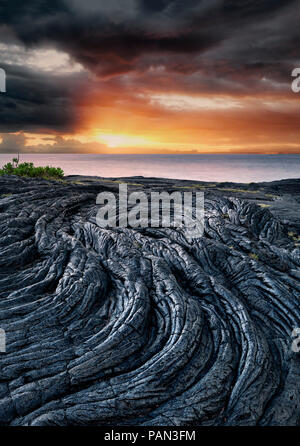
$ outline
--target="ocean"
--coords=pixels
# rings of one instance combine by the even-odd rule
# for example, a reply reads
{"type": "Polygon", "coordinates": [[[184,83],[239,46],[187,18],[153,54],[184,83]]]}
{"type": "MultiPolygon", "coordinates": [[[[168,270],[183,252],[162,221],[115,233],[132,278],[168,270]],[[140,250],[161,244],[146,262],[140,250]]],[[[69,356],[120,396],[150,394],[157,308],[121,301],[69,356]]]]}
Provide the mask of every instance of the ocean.
{"type": "MultiPolygon", "coordinates": [[[[66,175],[85,175],[107,177],[121,177],[138,176],[172,178],[214,182],[258,182],[300,177],[300,154],[264,155],[209,155],[205,154],[193,155],[140,155],[80,154],[34,154],[20,154],[20,162],[28,161],[41,166],[49,165],[62,168],[66,175]]],[[[0,154],[0,166],[11,160],[14,154],[0,154]]]]}

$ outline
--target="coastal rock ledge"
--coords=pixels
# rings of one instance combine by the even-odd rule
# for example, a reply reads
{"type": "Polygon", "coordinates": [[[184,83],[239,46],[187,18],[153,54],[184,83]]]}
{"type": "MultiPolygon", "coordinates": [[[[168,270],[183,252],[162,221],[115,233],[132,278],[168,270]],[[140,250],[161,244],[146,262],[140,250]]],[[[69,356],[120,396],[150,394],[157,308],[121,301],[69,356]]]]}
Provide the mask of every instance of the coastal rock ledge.
{"type": "Polygon", "coordinates": [[[180,229],[101,229],[95,224],[96,196],[101,191],[117,191],[117,179],[68,177],[61,183],[4,176],[0,178],[0,327],[6,334],[6,352],[0,353],[0,425],[185,425],[297,425],[300,421],[300,357],[292,333],[300,324],[300,292],[299,202],[300,180],[252,185],[200,184],[184,181],[135,178],[128,181],[132,190],[163,190],[198,188],[205,191],[205,231],[202,237],[189,242],[180,229]]]}

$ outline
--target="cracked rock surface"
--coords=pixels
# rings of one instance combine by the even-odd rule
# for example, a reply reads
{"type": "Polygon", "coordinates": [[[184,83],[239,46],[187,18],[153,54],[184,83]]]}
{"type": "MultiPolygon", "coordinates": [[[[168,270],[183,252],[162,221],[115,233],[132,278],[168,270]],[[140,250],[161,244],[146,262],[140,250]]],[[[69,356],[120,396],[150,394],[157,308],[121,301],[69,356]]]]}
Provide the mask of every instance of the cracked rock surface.
{"type": "MultiPolygon", "coordinates": [[[[299,213],[300,180],[259,184],[249,188],[230,184],[208,185],[202,183],[195,186],[205,191],[205,231],[203,237],[189,242],[180,229],[141,228],[137,229],[101,229],[95,224],[96,194],[105,190],[118,192],[116,179],[107,180],[87,177],[70,177],[62,182],[51,182],[0,176],[0,327],[6,331],[6,353],[0,353],[0,425],[296,425],[300,423],[300,354],[292,350],[292,330],[300,325],[300,280],[299,213]]],[[[194,187],[192,182],[137,178],[129,180],[131,190],[187,190],[194,187]]]]}

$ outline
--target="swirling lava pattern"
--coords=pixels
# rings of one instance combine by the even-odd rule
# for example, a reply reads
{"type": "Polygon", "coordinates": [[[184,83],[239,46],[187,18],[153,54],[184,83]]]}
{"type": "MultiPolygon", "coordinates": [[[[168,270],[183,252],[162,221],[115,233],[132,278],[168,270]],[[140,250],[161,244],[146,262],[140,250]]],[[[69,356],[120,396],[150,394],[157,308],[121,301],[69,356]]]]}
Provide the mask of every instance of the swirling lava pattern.
{"type": "Polygon", "coordinates": [[[0,280],[0,327],[6,331],[7,352],[0,354],[0,424],[5,425],[250,425],[298,424],[300,416],[300,355],[292,351],[291,331],[300,326],[299,293],[300,250],[290,239],[283,224],[272,216],[269,210],[243,200],[210,195],[206,198],[205,235],[189,243],[178,229],[101,229],[95,223],[95,196],[104,186],[69,185],[4,177],[0,180],[2,189],[13,193],[1,199],[0,280]]]}

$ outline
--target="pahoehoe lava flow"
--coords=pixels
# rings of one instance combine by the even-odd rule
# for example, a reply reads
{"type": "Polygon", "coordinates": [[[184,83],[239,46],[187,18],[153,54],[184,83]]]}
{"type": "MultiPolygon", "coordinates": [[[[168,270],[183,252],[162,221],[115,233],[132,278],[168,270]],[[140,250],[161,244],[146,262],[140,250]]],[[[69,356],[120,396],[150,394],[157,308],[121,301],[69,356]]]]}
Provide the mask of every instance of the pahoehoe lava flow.
{"type": "MultiPolygon", "coordinates": [[[[201,238],[188,242],[180,229],[140,228],[101,229],[95,223],[96,195],[103,190],[115,190],[118,182],[84,178],[79,181],[71,177],[60,183],[12,177],[0,177],[0,328],[6,332],[6,352],[0,354],[0,425],[152,425],[297,425],[300,421],[300,355],[293,350],[291,333],[295,327],[300,327],[299,290],[300,247],[289,234],[292,212],[279,212],[270,197],[270,208],[259,206],[254,194],[207,186],[205,198],[205,232],[201,238]]],[[[152,182],[137,178],[132,186],[143,190],[178,187],[181,183],[170,180],[152,182]]],[[[281,194],[291,195],[288,189],[292,185],[298,193],[295,206],[299,204],[299,180],[260,187],[260,191],[277,189],[279,207],[281,194]]]]}

